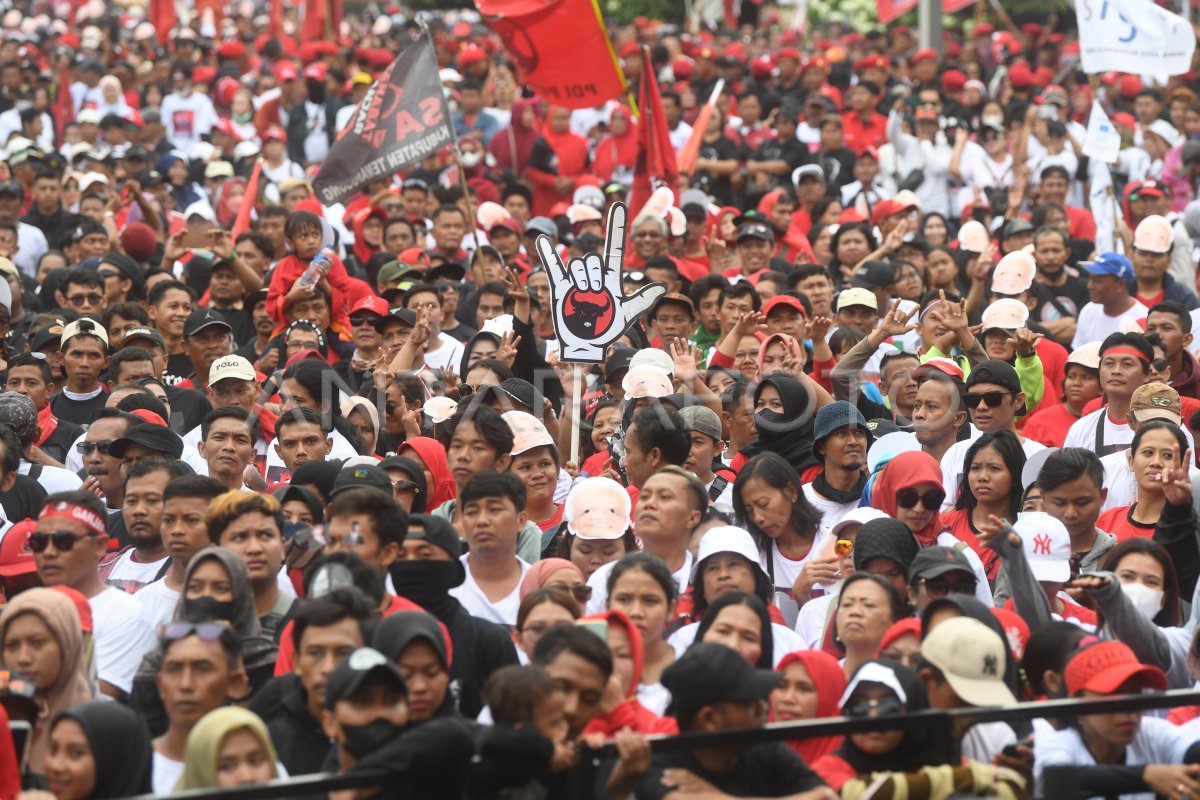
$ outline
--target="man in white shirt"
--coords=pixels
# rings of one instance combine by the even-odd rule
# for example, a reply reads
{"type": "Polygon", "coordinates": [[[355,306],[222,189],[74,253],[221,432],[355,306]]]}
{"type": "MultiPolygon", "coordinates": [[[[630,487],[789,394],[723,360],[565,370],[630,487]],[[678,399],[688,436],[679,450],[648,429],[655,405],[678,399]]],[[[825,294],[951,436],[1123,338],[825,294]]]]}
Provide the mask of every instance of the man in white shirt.
{"type": "Polygon", "coordinates": [[[1103,341],[1111,334],[1121,331],[1123,323],[1135,323],[1147,316],[1148,309],[1132,296],[1130,287],[1134,285],[1135,275],[1132,263],[1123,255],[1113,252],[1099,254],[1094,261],[1081,264],[1088,273],[1088,292],[1091,301],[1080,310],[1072,350],[1093,341],[1103,341]]]}
{"type": "Polygon", "coordinates": [[[1133,441],[1133,432],[1127,424],[1134,391],[1147,382],[1154,351],[1143,335],[1136,333],[1114,333],[1103,341],[1101,346],[1099,371],[1101,387],[1107,400],[1107,406],[1085,415],[1071,425],[1064,440],[1063,447],[1083,447],[1101,456],[1126,450],[1133,441]]]}
{"type": "Polygon", "coordinates": [[[243,665],[241,643],[232,629],[215,623],[177,622],[165,630],[162,660],[154,680],[168,720],[167,732],[153,741],[152,787],[156,795],[170,795],[184,770],[187,739],[193,727],[209,712],[244,698],[249,691],[249,681],[243,665]],[[218,633],[211,638],[208,630],[210,624],[218,633]]]}
{"type": "Polygon", "coordinates": [[[440,292],[431,284],[420,283],[411,287],[404,295],[404,307],[418,314],[424,312],[429,325],[429,335],[424,356],[426,366],[435,369],[459,368],[463,353],[463,343],[449,336],[443,336],[440,332],[443,319],[442,300],[440,292]]]}
{"type": "Polygon", "coordinates": [[[466,540],[470,546],[469,552],[461,557],[466,573],[463,585],[450,590],[450,594],[459,600],[470,614],[515,629],[520,598],[519,586],[530,565],[516,555],[518,538],[527,521],[524,484],[512,473],[489,472],[479,473],[466,484],[459,499],[466,540]]]}
{"type": "Polygon", "coordinates": [[[102,692],[116,699],[123,699],[131,691],[134,675],[144,656],[154,645],[154,633],[145,622],[139,603],[132,597],[103,583],[97,567],[109,544],[103,501],[90,492],[80,490],[54,494],[47,497],[30,540],[30,548],[34,551],[39,577],[45,586],[66,585],[87,597],[91,606],[98,684],[102,692]]]}
{"type": "Polygon", "coordinates": [[[166,130],[166,137],[176,149],[186,153],[205,136],[210,132],[218,117],[211,100],[207,95],[195,92],[192,81],[192,65],[181,62],[173,66],[173,81],[177,91],[164,97],[160,109],[162,123],[166,130]]]}
{"type": "Polygon", "coordinates": [[[131,545],[101,564],[101,574],[106,583],[133,595],[156,579],[166,570],[169,557],[161,533],[161,524],[165,489],[170,479],[191,474],[191,469],[182,461],[154,458],[149,458],[138,462],[128,467],[121,513],[131,545]]]}
{"type": "MultiPolygon", "coordinates": [[[[642,484],[634,514],[634,528],[643,545],[643,551],[664,561],[675,577],[682,593],[688,587],[693,565],[693,557],[689,547],[695,529],[699,525],[708,506],[707,493],[703,484],[695,475],[678,466],[670,465],[657,470],[642,484]]],[[[598,613],[606,608],[608,576],[616,562],[610,562],[597,570],[589,578],[588,585],[592,587],[592,595],[587,606],[587,613],[598,613]]]]}
{"type": "Polygon", "coordinates": [[[814,420],[813,454],[823,460],[823,470],[812,482],[802,486],[806,499],[821,512],[820,532],[828,532],[850,511],[858,507],[867,478],[863,470],[872,437],[860,410],[846,401],[837,401],[819,409],[814,420]]]}

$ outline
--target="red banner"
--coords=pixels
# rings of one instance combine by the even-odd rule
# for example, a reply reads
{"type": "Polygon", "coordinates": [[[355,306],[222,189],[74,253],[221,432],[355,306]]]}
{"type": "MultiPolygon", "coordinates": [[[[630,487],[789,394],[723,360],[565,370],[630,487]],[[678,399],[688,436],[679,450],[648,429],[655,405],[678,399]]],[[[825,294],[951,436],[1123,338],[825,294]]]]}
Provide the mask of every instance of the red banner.
{"type": "Polygon", "coordinates": [[[596,0],[477,0],[476,6],[489,26],[503,39],[506,49],[517,64],[522,82],[529,84],[548,103],[574,109],[594,107],[626,93],[627,86],[603,22],[596,0]]]}
{"type": "Polygon", "coordinates": [[[918,0],[877,0],[877,13],[879,22],[885,25],[890,23],[909,10],[916,7],[918,0]]]}
{"type": "Polygon", "coordinates": [[[649,199],[654,189],[659,185],[665,185],[674,191],[678,182],[678,172],[674,149],[671,143],[658,85],[648,49],[643,46],[641,54],[643,61],[642,77],[639,83],[639,116],[637,132],[638,149],[635,164],[634,178],[629,204],[635,210],[641,209],[649,199]]]}
{"type": "Polygon", "coordinates": [[[160,45],[165,46],[171,41],[171,32],[177,21],[174,0],[150,0],[149,19],[155,27],[160,45]]]}
{"type": "Polygon", "coordinates": [[[56,88],[55,100],[52,111],[56,129],[56,144],[61,146],[63,142],[62,137],[66,126],[75,120],[74,103],[70,89],[71,83],[69,68],[65,68],[60,71],[56,88]]]}

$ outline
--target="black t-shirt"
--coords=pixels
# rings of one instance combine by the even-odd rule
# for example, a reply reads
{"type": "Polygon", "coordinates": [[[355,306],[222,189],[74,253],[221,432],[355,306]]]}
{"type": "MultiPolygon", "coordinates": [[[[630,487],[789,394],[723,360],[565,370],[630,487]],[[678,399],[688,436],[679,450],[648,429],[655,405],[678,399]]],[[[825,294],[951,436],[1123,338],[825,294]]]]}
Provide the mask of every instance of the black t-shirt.
{"type": "MultiPolygon", "coordinates": [[[[695,187],[711,195],[719,205],[730,205],[733,201],[733,190],[730,176],[717,175],[707,171],[697,170],[694,175],[695,187]]],[[[728,138],[722,136],[713,142],[702,142],[698,154],[698,158],[717,161],[734,159],[745,160],[746,152],[744,147],[736,144],[728,138]]]]}
{"type": "Polygon", "coordinates": [[[167,386],[167,396],[171,404],[171,428],[177,432],[187,432],[200,425],[205,415],[213,410],[213,406],[205,394],[197,390],[167,386]]]}
{"type": "Polygon", "coordinates": [[[784,141],[778,138],[763,141],[749,156],[748,160],[757,162],[784,161],[788,164],[788,172],[782,175],[770,175],[766,191],[757,191],[751,183],[747,183],[744,201],[747,207],[756,205],[763,194],[776,188],[792,186],[791,174],[797,167],[811,162],[811,156],[805,144],[801,142],[793,136],[784,141]]]}
{"type": "Polygon", "coordinates": [[[655,756],[649,769],[637,783],[636,796],[641,800],[659,800],[676,790],[663,785],[663,772],[668,769],[686,769],[724,792],[737,797],[779,797],[805,792],[825,785],[824,781],[806,765],[800,757],[783,742],[754,745],[739,756],[732,771],[722,774],[715,774],[707,770],[688,752],[672,752],[655,756]]]}
{"type": "Polygon", "coordinates": [[[853,171],[856,156],[854,151],[844,147],[833,150],[821,152],[816,155],[817,161],[822,167],[826,178],[826,184],[831,189],[837,189],[856,180],[853,171]]]}
{"type": "Polygon", "coordinates": [[[105,406],[107,392],[101,391],[91,398],[86,400],[72,400],[60,391],[51,396],[50,404],[53,412],[60,420],[65,420],[80,426],[85,429],[89,426],[96,412],[105,406]]]}
{"type": "Polygon", "coordinates": [[[43,452],[61,463],[65,463],[67,454],[77,438],[84,432],[80,426],[68,420],[59,418],[54,432],[39,446],[43,452]]]}
{"type": "Polygon", "coordinates": [[[13,522],[17,522],[27,519],[35,519],[40,511],[47,496],[47,492],[36,479],[25,475],[17,474],[12,488],[5,492],[0,492],[0,505],[3,509],[7,519],[13,522]]]}
{"type": "Polygon", "coordinates": [[[168,386],[174,386],[190,375],[194,373],[195,369],[189,356],[183,353],[168,356],[166,367],[162,377],[163,382],[168,386]]]}
{"type": "Polygon", "coordinates": [[[250,311],[246,309],[222,308],[209,307],[224,318],[230,325],[232,329],[232,336],[235,348],[254,341],[257,334],[250,311]]]}
{"type": "Polygon", "coordinates": [[[1068,273],[1066,283],[1061,286],[1047,286],[1038,275],[1032,286],[1037,302],[1030,316],[1031,321],[1043,323],[1070,317],[1077,318],[1080,311],[1090,300],[1086,280],[1079,276],[1068,273]]]}

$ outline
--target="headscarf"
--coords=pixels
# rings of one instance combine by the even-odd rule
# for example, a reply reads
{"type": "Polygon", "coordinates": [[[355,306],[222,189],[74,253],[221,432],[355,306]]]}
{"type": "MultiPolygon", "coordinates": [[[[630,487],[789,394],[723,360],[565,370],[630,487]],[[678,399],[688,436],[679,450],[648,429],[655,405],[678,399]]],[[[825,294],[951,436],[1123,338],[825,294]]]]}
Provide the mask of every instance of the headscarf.
{"type": "Polygon", "coordinates": [[[382,221],[386,220],[387,214],[382,208],[375,206],[370,206],[351,213],[351,226],[354,237],[352,250],[362,266],[376,253],[381,251],[378,246],[373,246],[366,242],[363,230],[367,221],[372,218],[377,218],[382,221]]]}
{"type": "Polygon", "coordinates": [[[755,404],[765,386],[773,386],[778,392],[782,400],[784,411],[763,410],[754,414],[758,433],[757,438],[741,451],[748,458],[766,452],[773,452],[784,458],[799,473],[818,463],[812,452],[814,416],[807,389],[801,382],[788,376],[776,374],[762,379],[754,391],[755,404]]]}
{"type": "Polygon", "coordinates": [[[380,422],[378,410],[374,404],[362,396],[352,396],[342,401],[340,409],[343,417],[348,418],[350,413],[357,409],[365,413],[373,429],[376,442],[378,442],[380,427],[380,422]]]}
{"type": "Polygon", "coordinates": [[[58,677],[52,686],[36,695],[39,708],[30,750],[30,764],[34,774],[44,774],[43,763],[48,749],[49,723],[69,707],[92,699],[93,694],[88,682],[80,617],[74,604],[65,594],[52,589],[39,587],[22,592],[7,604],[0,619],[0,642],[4,641],[14,620],[23,615],[36,616],[51,632],[59,646],[62,658],[58,677]]]}
{"type": "Polygon", "coordinates": [[[495,158],[495,170],[502,172],[506,170],[520,176],[528,162],[530,152],[540,133],[540,100],[536,98],[517,100],[512,106],[510,123],[508,127],[499,131],[491,140],[488,146],[488,152],[495,158]],[[531,108],[535,113],[534,126],[526,126],[523,122],[524,111],[531,108]]]}
{"type": "Polygon", "coordinates": [[[70,719],[76,722],[84,732],[93,756],[96,782],[87,800],[131,797],[151,792],[152,750],[149,734],[141,717],[131,709],[119,703],[102,701],[92,701],[75,705],[58,714],[51,725],[51,731],[62,719],[70,719]]]}
{"type": "Polygon", "coordinates": [[[467,373],[469,369],[468,365],[470,356],[477,341],[481,339],[486,339],[491,340],[498,349],[502,339],[496,334],[489,331],[480,331],[470,338],[464,347],[460,361],[458,374],[461,380],[465,380],[467,373]]]}
{"type": "Polygon", "coordinates": [[[774,648],[772,624],[765,604],[756,596],[737,591],[729,591],[710,603],[699,624],[694,641],[701,642],[720,614],[727,606],[744,605],[751,609],[760,618],[761,650],[758,661],[751,666],[761,669],[771,670],[774,662],[773,654],[774,648]]]}
{"type": "MultiPolygon", "coordinates": [[[[897,506],[896,495],[898,491],[930,483],[940,486],[944,484],[940,464],[930,455],[922,451],[909,451],[897,455],[890,459],[877,478],[872,494],[872,505],[892,518],[896,518],[897,506]]],[[[935,511],[929,523],[914,535],[923,547],[932,545],[943,529],[939,511],[935,511]]]]}
{"type": "MultiPolygon", "coordinates": [[[[236,219],[238,213],[229,206],[229,194],[230,190],[239,186],[246,188],[247,180],[241,177],[231,177],[222,182],[215,192],[215,212],[218,225],[224,228],[231,228],[236,219]]],[[[253,203],[253,198],[243,194],[243,202],[253,203]]]]}
{"type": "Polygon", "coordinates": [[[417,452],[425,466],[434,479],[434,485],[429,488],[429,500],[426,505],[426,510],[431,512],[442,504],[456,497],[456,486],[448,465],[448,455],[443,445],[430,437],[410,437],[403,442],[399,450],[408,447],[417,452]]]}
{"type": "MultiPolygon", "coordinates": [[[[381,620],[375,629],[370,646],[395,663],[406,648],[416,640],[423,639],[432,646],[444,669],[449,673],[453,659],[452,644],[446,627],[429,613],[417,611],[402,611],[390,615],[381,620]]],[[[453,693],[448,686],[442,705],[434,716],[441,716],[454,713],[455,705],[453,693]]]]}
{"type": "Polygon", "coordinates": [[[584,617],[582,621],[591,620],[602,620],[611,625],[617,625],[624,629],[629,637],[632,651],[633,669],[630,691],[626,698],[628,700],[636,697],[644,666],[644,644],[640,632],[627,616],[619,610],[608,610],[584,617]]]}
{"type": "Polygon", "coordinates": [[[928,631],[928,623],[935,612],[948,606],[958,609],[962,615],[979,621],[997,634],[1005,645],[1006,664],[1005,669],[1005,682],[1016,696],[1021,696],[1019,668],[1009,643],[1009,638],[1003,625],[990,609],[972,595],[949,594],[944,597],[933,600],[921,615],[921,628],[920,635],[923,640],[928,631]]]}
{"type": "Polygon", "coordinates": [[[560,558],[550,558],[534,563],[526,573],[519,586],[519,595],[521,599],[533,592],[545,587],[545,583],[551,575],[564,570],[574,571],[582,582],[585,577],[580,569],[571,561],[560,558]]]}
{"type": "MultiPolygon", "coordinates": [[[[876,772],[914,772],[929,764],[929,752],[927,731],[918,728],[905,731],[901,742],[893,751],[880,755],[866,754],[854,744],[852,736],[846,736],[837,754],[861,775],[876,772]]],[[[874,669],[883,668],[891,673],[891,680],[902,688],[906,697],[904,704],[906,712],[928,710],[928,699],[922,683],[916,673],[894,660],[882,659],[873,659],[862,664],[851,679],[846,692],[847,699],[851,696],[864,670],[874,665],[874,669]]]]}
{"type": "MultiPolygon", "coordinates": [[[[255,608],[253,595],[246,565],[240,556],[225,548],[210,546],[198,552],[188,563],[183,582],[186,587],[197,568],[209,559],[218,561],[225,569],[230,578],[233,600],[231,619],[226,620],[242,642],[244,669],[249,672],[266,667],[273,669],[278,653],[276,643],[262,632],[255,608]]],[[[146,655],[136,675],[140,678],[151,678],[159,672],[164,655],[164,643],[160,642],[158,646],[146,655]]],[[[175,609],[173,621],[192,621],[183,615],[188,600],[183,592],[175,609]]]]}
{"type": "Polygon", "coordinates": [[[266,752],[272,771],[272,779],[278,777],[276,764],[278,759],[266,726],[258,715],[246,709],[234,706],[217,708],[205,715],[193,728],[187,738],[184,770],[175,787],[175,791],[217,788],[218,763],[220,750],[226,738],[232,733],[247,729],[257,737],[266,752]]]}
{"type": "Polygon", "coordinates": [[[757,360],[757,379],[761,381],[766,377],[763,373],[763,364],[766,353],[769,347],[776,342],[780,342],[783,346],[785,351],[789,351],[793,354],[799,356],[801,347],[797,341],[792,336],[782,333],[770,334],[761,342],[758,353],[757,360]]]}
{"type": "Polygon", "coordinates": [[[631,170],[635,167],[638,150],[638,125],[627,107],[617,104],[612,111],[612,116],[621,115],[628,120],[627,131],[622,136],[610,134],[597,143],[593,168],[597,176],[603,181],[613,180],[618,168],[625,167],[631,170]]]}
{"type": "MultiPolygon", "coordinates": [[[[775,669],[782,673],[788,665],[799,662],[806,670],[814,686],[817,696],[816,719],[840,716],[839,703],[847,683],[843,668],[833,656],[817,650],[804,650],[786,654],[775,669]]],[[[842,743],[842,735],[788,741],[788,745],[809,764],[821,756],[836,750],[842,743]]]]}

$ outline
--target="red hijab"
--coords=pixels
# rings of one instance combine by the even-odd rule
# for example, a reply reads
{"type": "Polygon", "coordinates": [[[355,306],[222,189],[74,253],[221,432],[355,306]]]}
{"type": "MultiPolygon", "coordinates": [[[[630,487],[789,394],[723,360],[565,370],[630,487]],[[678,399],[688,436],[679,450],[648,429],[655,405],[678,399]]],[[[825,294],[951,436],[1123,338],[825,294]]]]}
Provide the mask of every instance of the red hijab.
{"type": "MultiPolygon", "coordinates": [[[[818,650],[805,650],[790,653],[784,656],[776,667],[776,672],[783,672],[789,664],[798,662],[803,665],[814,685],[817,695],[817,706],[814,718],[836,717],[840,715],[839,704],[847,684],[844,670],[834,656],[818,650]]],[[[809,764],[824,755],[835,751],[842,744],[843,736],[828,736],[789,741],[788,745],[809,764]]]]}
{"type": "Polygon", "coordinates": [[[443,503],[456,497],[456,487],[448,465],[448,455],[443,445],[429,437],[410,437],[404,441],[399,450],[409,447],[417,452],[434,479],[433,485],[428,488],[429,496],[425,510],[430,513],[443,503]]]}
{"type": "MultiPolygon", "coordinates": [[[[896,493],[901,490],[915,487],[924,483],[931,483],[939,486],[943,485],[942,471],[937,460],[924,451],[911,451],[896,455],[888,461],[880,474],[872,490],[872,506],[895,519],[897,510],[896,493]]],[[[929,523],[914,534],[923,548],[934,544],[943,527],[939,512],[935,511],[929,523]]]]}
{"type": "Polygon", "coordinates": [[[622,729],[630,729],[645,734],[674,734],[679,732],[675,718],[661,718],[646,708],[637,700],[637,690],[640,684],[644,661],[644,647],[640,632],[623,612],[614,609],[586,616],[584,620],[603,620],[611,626],[618,626],[625,630],[630,641],[633,666],[630,693],[624,701],[607,714],[596,716],[584,730],[589,733],[599,732],[610,738],[622,729]]]}
{"type": "Polygon", "coordinates": [[[611,133],[597,144],[594,166],[594,173],[604,181],[610,180],[616,167],[626,166],[632,169],[636,163],[638,148],[637,122],[633,118],[628,108],[619,104],[612,112],[613,117],[620,115],[626,119],[628,124],[626,132],[621,137],[611,133]]]}
{"type": "Polygon", "coordinates": [[[527,163],[530,152],[540,133],[540,101],[536,98],[515,101],[512,107],[510,125],[496,134],[489,143],[488,150],[495,160],[495,168],[499,171],[509,170],[515,175],[520,175],[527,163]],[[532,109],[534,113],[534,124],[530,126],[525,125],[523,119],[526,109],[532,109]]]}

